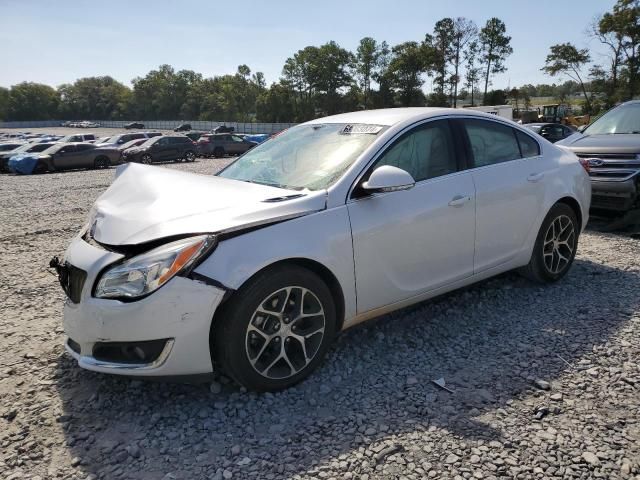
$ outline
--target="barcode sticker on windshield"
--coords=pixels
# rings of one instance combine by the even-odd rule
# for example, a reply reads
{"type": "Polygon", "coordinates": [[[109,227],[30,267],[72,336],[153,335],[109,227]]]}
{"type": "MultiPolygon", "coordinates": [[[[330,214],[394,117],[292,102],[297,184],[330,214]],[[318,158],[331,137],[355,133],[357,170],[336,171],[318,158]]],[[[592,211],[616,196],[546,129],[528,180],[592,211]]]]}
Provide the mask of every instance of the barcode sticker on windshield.
{"type": "Polygon", "coordinates": [[[374,135],[378,133],[382,130],[382,126],[375,125],[361,124],[349,124],[344,127],[340,132],[342,134],[374,134],[374,135]]]}

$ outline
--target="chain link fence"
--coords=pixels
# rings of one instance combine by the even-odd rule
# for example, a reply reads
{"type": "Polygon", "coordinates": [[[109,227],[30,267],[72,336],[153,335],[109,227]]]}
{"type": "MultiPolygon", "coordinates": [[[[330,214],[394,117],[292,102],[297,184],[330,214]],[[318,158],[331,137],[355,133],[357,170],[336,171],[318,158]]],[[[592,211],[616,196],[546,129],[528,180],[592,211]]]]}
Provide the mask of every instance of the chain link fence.
{"type": "MultiPolygon", "coordinates": [[[[181,124],[185,123],[189,123],[193,130],[209,131],[218,126],[227,126],[234,127],[236,133],[259,134],[274,134],[296,125],[295,123],[254,123],[206,121],[188,121],[166,120],[160,120],[158,121],[142,121],[145,130],[172,130],[181,124]]],[[[19,128],[24,129],[29,128],[58,127],[62,125],[63,120],[47,120],[43,121],[28,121],[0,122],[0,128],[19,128]]],[[[96,120],[94,122],[105,128],[122,128],[132,121],[96,120]]]]}

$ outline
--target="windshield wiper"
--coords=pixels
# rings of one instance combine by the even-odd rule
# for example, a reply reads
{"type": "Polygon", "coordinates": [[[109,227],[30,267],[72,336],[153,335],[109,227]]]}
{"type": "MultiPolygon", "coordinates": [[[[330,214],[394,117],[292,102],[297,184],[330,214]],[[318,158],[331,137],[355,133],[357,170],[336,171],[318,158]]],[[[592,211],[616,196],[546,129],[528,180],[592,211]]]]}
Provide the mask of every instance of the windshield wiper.
{"type": "Polygon", "coordinates": [[[305,188],[303,187],[297,187],[291,186],[275,183],[266,182],[262,182],[254,180],[241,180],[250,183],[268,186],[284,189],[291,190],[301,190],[305,188]]]}

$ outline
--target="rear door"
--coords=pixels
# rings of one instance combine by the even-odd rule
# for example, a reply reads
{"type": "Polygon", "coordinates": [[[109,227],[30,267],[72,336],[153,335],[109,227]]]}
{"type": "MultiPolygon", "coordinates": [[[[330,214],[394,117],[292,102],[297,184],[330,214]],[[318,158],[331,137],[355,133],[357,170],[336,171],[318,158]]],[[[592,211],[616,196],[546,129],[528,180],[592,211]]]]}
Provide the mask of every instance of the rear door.
{"type": "Polygon", "coordinates": [[[466,134],[472,157],[472,175],[476,190],[476,229],[474,273],[479,273],[507,262],[521,252],[530,232],[539,217],[544,201],[546,186],[551,179],[555,163],[542,157],[539,144],[533,137],[496,120],[474,119],[459,120],[466,134]]]}

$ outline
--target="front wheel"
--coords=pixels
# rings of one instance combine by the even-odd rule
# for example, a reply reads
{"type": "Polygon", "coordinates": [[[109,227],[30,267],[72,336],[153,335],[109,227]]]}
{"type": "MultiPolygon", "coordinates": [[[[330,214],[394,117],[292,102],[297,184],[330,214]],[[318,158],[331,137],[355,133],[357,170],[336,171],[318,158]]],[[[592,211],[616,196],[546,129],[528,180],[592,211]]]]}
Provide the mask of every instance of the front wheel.
{"type": "Polygon", "coordinates": [[[148,154],[144,154],[141,158],[141,163],[146,164],[150,164],[152,163],[152,159],[150,155],[148,154]]]}
{"type": "Polygon", "coordinates": [[[44,163],[40,161],[36,164],[36,165],[33,171],[34,174],[43,174],[47,172],[48,170],[47,165],[44,163]]]}
{"type": "Polygon", "coordinates": [[[521,273],[525,276],[540,283],[550,283],[561,279],[569,270],[575,257],[580,229],[575,212],[567,205],[563,203],[557,203],[550,210],[542,224],[537,237],[529,264],[521,269],[521,273]]]}
{"type": "Polygon", "coordinates": [[[187,162],[194,162],[195,160],[195,153],[191,151],[189,151],[185,153],[184,161],[187,162]]]}
{"type": "Polygon", "coordinates": [[[105,157],[98,157],[94,160],[94,164],[93,168],[96,169],[108,168],[110,166],[110,162],[109,158],[105,157]]]}
{"type": "Polygon", "coordinates": [[[212,346],[216,362],[222,370],[247,389],[257,391],[275,391],[287,388],[306,378],[318,365],[326,353],[335,334],[336,318],[335,307],[331,293],[325,283],[311,271],[295,266],[281,266],[261,272],[238,291],[229,301],[218,318],[213,333],[212,346]]]}

